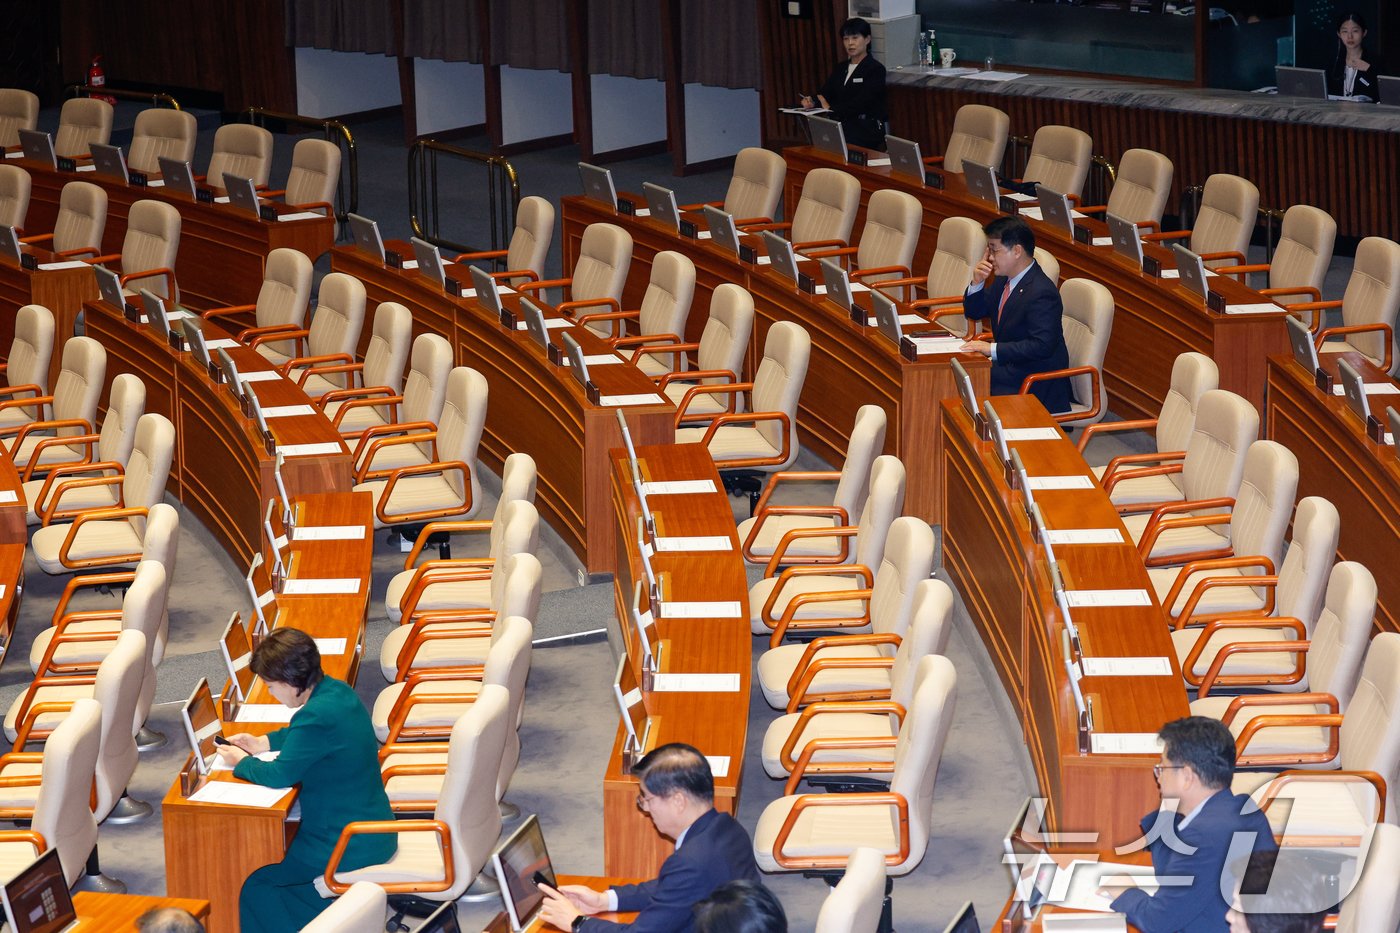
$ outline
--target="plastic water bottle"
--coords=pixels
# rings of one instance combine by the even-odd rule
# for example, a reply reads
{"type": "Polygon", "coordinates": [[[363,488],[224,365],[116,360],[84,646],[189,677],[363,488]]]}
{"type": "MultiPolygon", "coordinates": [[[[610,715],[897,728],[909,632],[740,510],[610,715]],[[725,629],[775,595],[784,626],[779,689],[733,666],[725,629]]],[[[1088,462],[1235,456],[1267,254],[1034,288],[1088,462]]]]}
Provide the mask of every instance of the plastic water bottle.
{"type": "Polygon", "coordinates": [[[918,52],[918,64],[925,67],[928,63],[929,53],[929,48],[927,40],[927,35],[922,31],[919,33],[917,46],[918,52]]]}

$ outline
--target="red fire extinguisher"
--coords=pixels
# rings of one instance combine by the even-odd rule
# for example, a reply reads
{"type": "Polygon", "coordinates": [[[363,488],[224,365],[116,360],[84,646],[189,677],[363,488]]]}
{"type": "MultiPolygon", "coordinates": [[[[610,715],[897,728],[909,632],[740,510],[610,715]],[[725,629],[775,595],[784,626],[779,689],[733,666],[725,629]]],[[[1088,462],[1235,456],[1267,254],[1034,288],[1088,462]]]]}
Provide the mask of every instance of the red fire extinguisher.
{"type": "MultiPolygon", "coordinates": [[[[88,73],[88,86],[93,87],[103,87],[106,83],[105,71],[102,63],[103,57],[100,53],[93,57],[88,73]]],[[[92,98],[106,102],[110,105],[115,106],[116,102],[115,98],[109,95],[102,95],[92,94],[92,98]]]]}

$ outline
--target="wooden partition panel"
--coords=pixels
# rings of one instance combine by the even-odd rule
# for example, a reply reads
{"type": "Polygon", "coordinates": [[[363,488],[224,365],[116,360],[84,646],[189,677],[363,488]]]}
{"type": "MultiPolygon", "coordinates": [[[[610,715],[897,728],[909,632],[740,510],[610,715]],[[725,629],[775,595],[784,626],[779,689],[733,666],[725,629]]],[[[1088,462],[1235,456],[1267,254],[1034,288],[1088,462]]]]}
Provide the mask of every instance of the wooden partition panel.
{"type": "Polygon", "coordinates": [[[810,17],[795,18],[784,15],[787,4],[778,2],[760,2],[755,5],[759,34],[763,84],[761,90],[762,138],[766,147],[776,147],[796,142],[805,135],[798,119],[778,112],[780,107],[795,106],[801,94],[814,94],[844,55],[838,30],[848,14],[847,0],[808,0],[802,5],[810,10],[810,17]]]}

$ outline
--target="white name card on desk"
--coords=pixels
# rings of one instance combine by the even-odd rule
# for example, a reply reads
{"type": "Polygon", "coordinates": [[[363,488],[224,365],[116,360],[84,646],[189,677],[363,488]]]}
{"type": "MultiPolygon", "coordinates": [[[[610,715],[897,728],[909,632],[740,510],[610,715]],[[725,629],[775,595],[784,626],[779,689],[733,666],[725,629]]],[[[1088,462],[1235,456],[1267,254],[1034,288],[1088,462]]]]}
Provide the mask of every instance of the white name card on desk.
{"type": "Polygon", "coordinates": [[[1284,308],[1271,302],[1234,304],[1227,305],[1225,314],[1255,314],[1281,312],[1284,308]]]}
{"type": "Polygon", "coordinates": [[[650,217],[651,213],[649,209],[645,208],[634,209],[634,217],[650,217]]]}
{"type": "Polygon", "coordinates": [[[1082,657],[1083,672],[1087,676],[1169,676],[1173,674],[1169,658],[1164,657],[1082,657]]]}
{"type": "MultiPolygon", "coordinates": [[[[1165,269],[1161,270],[1160,277],[1164,279],[1177,279],[1181,276],[1178,269],[1165,269]]],[[[1213,277],[1217,274],[1207,269],[1205,271],[1205,277],[1213,277]]]]}
{"type": "Polygon", "coordinates": [[[18,501],[18,493],[14,490],[4,490],[0,492],[0,503],[12,503],[18,501]]]}
{"type": "Polygon", "coordinates": [[[653,393],[636,394],[605,396],[600,397],[599,404],[604,407],[621,407],[664,403],[665,399],[653,393]]]}
{"type": "MultiPolygon", "coordinates": [[[[848,287],[851,293],[869,292],[871,290],[869,286],[859,282],[851,282],[848,287]]],[[[813,292],[818,295],[827,295],[827,288],[825,285],[816,285],[813,292]]],[[[923,319],[918,319],[914,323],[924,323],[923,319]]],[[[872,323],[867,326],[875,326],[872,318],[872,323]]]]}
{"type": "Polygon", "coordinates": [[[723,778],[728,776],[730,763],[730,756],[712,756],[706,755],[705,758],[710,765],[713,777],[718,778],[723,778]]]}
{"type": "Polygon", "coordinates": [[[229,196],[218,196],[214,198],[214,203],[219,204],[226,204],[230,203],[231,199],[229,196]]]}
{"type": "Polygon", "coordinates": [[[263,409],[264,418],[269,419],[286,417],[312,415],[316,413],[315,407],[311,405],[288,405],[284,406],[272,406],[263,409]]]}
{"type": "Polygon", "coordinates": [[[1029,485],[1032,490],[1056,490],[1093,489],[1095,485],[1091,477],[1083,475],[1049,475],[1028,478],[1029,485]]]}
{"type": "Polygon", "coordinates": [[[1110,235],[1109,237],[1093,237],[1090,243],[1094,246],[1113,246],[1113,239],[1110,235]]]}
{"type": "Polygon", "coordinates": [[[919,355],[953,353],[960,352],[962,347],[965,342],[962,338],[954,336],[944,337],[923,337],[915,336],[910,338],[914,344],[919,355]]]}
{"type": "Polygon", "coordinates": [[[415,270],[419,268],[419,262],[415,259],[413,260],[402,260],[401,263],[400,268],[404,270],[415,270]]]}
{"type": "Polygon", "coordinates": [[[1100,754],[1159,754],[1162,749],[1161,739],[1154,733],[1092,733],[1091,737],[1091,753],[1100,754]]]}
{"type": "MultiPolygon", "coordinates": [[[[1365,395],[1371,395],[1400,394],[1400,386],[1387,382],[1365,383],[1365,395]]],[[[1333,385],[1332,393],[1337,396],[1343,396],[1345,392],[1344,386],[1339,383],[1333,385]]]]}
{"type": "Polygon", "coordinates": [[[239,709],[235,718],[235,722],[254,723],[289,723],[297,710],[280,704],[258,704],[244,703],[239,709]]]}
{"type": "Polygon", "coordinates": [[[740,685],[739,673],[658,673],[653,676],[653,690],[659,692],[738,692],[740,685]]]}
{"type": "Polygon", "coordinates": [[[334,525],[332,526],[296,526],[293,531],[293,540],[301,541],[364,540],[366,529],[364,525],[334,525]]]}
{"type": "MultiPolygon", "coordinates": [[[[915,314],[902,313],[898,315],[898,322],[904,326],[919,325],[928,324],[927,319],[915,314]]],[[[867,319],[867,326],[872,327],[877,326],[878,322],[876,318],[872,317],[867,319]]],[[[962,342],[959,338],[959,347],[962,342]]],[[[932,338],[935,339],[945,339],[943,338],[932,338]]]]}
{"type": "Polygon", "coordinates": [[[5,159],[12,159],[23,158],[25,154],[22,149],[10,152],[5,152],[5,159]]]}
{"type": "Polygon", "coordinates": [[[224,349],[232,349],[244,346],[236,340],[229,338],[218,338],[206,341],[206,345],[209,350],[224,349]]]}
{"type": "Polygon", "coordinates": [[[654,495],[699,494],[712,493],[717,491],[712,480],[699,480],[658,482],[643,483],[643,493],[648,496],[654,495]]]}
{"type": "Polygon", "coordinates": [[[1052,545],[1080,545],[1103,544],[1118,544],[1123,542],[1122,532],[1115,528],[1095,528],[1093,529],[1067,529],[1047,530],[1046,534],[1052,545]]]}
{"type": "Polygon", "coordinates": [[[659,537],[655,539],[656,549],[662,552],[728,551],[732,549],[731,540],[726,536],[676,536],[674,537],[659,537]]]}
{"type": "Polygon", "coordinates": [[[706,229],[702,231],[698,231],[697,235],[697,239],[703,240],[712,239],[712,233],[706,229]]]}
{"type": "Polygon", "coordinates": [[[770,265],[772,261],[772,257],[767,255],[757,256],[755,261],[757,265],[770,265]]]}
{"type": "Polygon", "coordinates": [[[1023,203],[1037,201],[1036,197],[1031,195],[1017,192],[1008,192],[1004,197],[1014,201],[1023,203]]]}
{"type": "Polygon", "coordinates": [[[317,638],[313,639],[319,653],[324,656],[337,656],[345,654],[347,649],[347,638],[317,638]]]}
{"type": "MultiPolygon", "coordinates": [[[[1039,206],[1033,207],[1020,208],[1018,212],[1020,216],[1027,217],[1034,220],[1043,221],[1043,215],[1042,210],[1039,206]]],[[[1087,215],[1081,213],[1077,211],[1071,210],[1071,217],[1077,219],[1087,219],[1087,215]]]]}
{"type": "Polygon", "coordinates": [[[869,167],[874,167],[887,166],[891,165],[892,160],[887,157],[882,158],[868,158],[866,164],[869,167]]]}
{"type": "Polygon", "coordinates": [[[79,172],[91,172],[96,171],[96,165],[91,163],[77,165],[75,170],[79,172]]]}
{"type": "Polygon", "coordinates": [[[253,383],[273,381],[283,378],[282,374],[275,370],[260,370],[249,372],[239,372],[239,380],[253,383]]]}
{"type": "MultiPolygon", "coordinates": [[[[575,326],[577,322],[566,318],[553,318],[545,320],[545,326],[546,330],[562,329],[575,326]]],[[[517,321],[516,330],[523,331],[528,330],[528,323],[524,321],[517,321]]],[[[592,366],[591,357],[585,360],[592,366]]],[[[564,361],[565,365],[568,365],[567,356],[564,361]]]]}
{"type": "Polygon", "coordinates": [[[1070,606],[1087,608],[1114,607],[1151,606],[1151,597],[1146,589],[1089,589],[1068,591],[1066,595],[1070,606]]]}
{"type": "Polygon", "coordinates": [[[281,445],[276,449],[286,457],[329,455],[340,453],[343,449],[341,444],[336,442],[327,442],[323,443],[281,445]]]}
{"type": "Polygon", "coordinates": [[[325,215],[316,212],[306,211],[281,214],[277,215],[277,221],[282,222],[295,221],[311,219],[322,219],[325,215]]]}
{"type": "Polygon", "coordinates": [[[283,595],[353,595],[359,592],[361,584],[360,578],[320,578],[318,579],[293,579],[286,582],[283,588],[283,595]]]}
{"type": "Polygon", "coordinates": [[[81,261],[64,261],[44,263],[38,264],[37,269],[41,271],[55,271],[80,268],[92,268],[91,264],[81,261]]]}
{"type": "Polygon", "coordinates": [[[741,607],[739,601],[687,602],[672,602],[661,602],[661,618],[737,618],[741,616],[741,607]]]}
{"type": "Polygon", "coordinates": [[[1003,437],[1008,442],[1051,440],[1058,440],[1062,436],[1059,431],[1053,428],[1012,428],[1003,430],[1003,437]]]}
{"type": "MultiPolygon", "coordinates": [[[[613,353],[601,354],[585,355],[584,362],[586,366],[606,365],[619,364],[625,362],[622,358],[613,353]]],[[[572,365],[570,360],[567,356],[563,358],[563,365],[568,366],[572,365]]],[[[565,321],[561,326],[569,326],[570,322],[565,321]]]]}
{"type": "Polygon", "coordinates": [[[189,800],[202,803],[266,808],[275,805],[287,792],[290,788],[270,788],[252,784],[228,781],[208,781],[204,787],[189,796],[189,800]]]}

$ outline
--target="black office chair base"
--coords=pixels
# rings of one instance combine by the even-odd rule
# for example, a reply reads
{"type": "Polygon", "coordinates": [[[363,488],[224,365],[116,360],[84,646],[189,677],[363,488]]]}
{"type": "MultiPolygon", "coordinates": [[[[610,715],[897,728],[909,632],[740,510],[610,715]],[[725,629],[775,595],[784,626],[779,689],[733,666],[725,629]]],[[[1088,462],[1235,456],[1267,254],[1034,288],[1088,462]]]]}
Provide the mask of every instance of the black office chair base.
{"type": "MultiPolygon", "coordinates": [[[[388,538],[388,542],[391,547],[402,550],[402,544],[406,541],[410,543],[416,541],[427,523],[395,525],[388,538]]],[[[429,537],[427,544],[438,548],[439,558],[443,560],[451,560],[451,539],[449,534],[444,532],[434,534],[429,537]]]]}
{"type": "Polygon", "coordinates": [[[441,906],[441,902],[409,894],[395,894],[388,897],[388,905],[393,914],[386,922],[385,929],[387,933],[406,933],[411,928],[402,921],[407,916],[418,918],[427,917],[441,906]]]}
{"type": "MultiPolygon", "coordinates": [[[[893,881],[890,877],[886,876],[880,919],[876,929],[876,933],[895,933],[892,920],[892,899],[893,881]]],[[[834,870],[812,870],[803,872],[803,877],[820,879],[826,883],[828,887],[835,888],[846,873],[841,869],[834,870]]]]}
{"type": "Polygon", "coordinates": [[[154,731],[143,725],[136,738],[138,751],[145,752],[163,747],[168,741],[165,735],[154,731]]]}
{"type": "Polygon", "coordinates": [[[721,472],[721,478],[725,491],[738,499],[748,495],[750,508],[749,514],[752,516],[762,493],[768,474],[762,471],[754,470],[727,470],[721,472]]]}
{"type": "Polygon", "coordinates": [[[149,803],[135,799],[124,793],[120,799],[113,807],[104,822],[116,825],[125,825],[140,822],[150,817],[153,813],[153,808],[149,803]]]}

